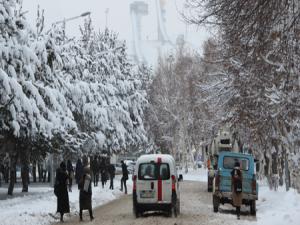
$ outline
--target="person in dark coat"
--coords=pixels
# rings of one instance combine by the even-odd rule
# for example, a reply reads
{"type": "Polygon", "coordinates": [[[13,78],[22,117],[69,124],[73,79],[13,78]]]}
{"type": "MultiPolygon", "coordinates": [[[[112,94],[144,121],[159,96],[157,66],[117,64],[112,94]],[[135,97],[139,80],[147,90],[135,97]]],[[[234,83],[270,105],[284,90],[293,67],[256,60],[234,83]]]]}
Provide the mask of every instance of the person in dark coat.
{"type": "Polygon", "coordinates": [[[114,181],[115,173],[115,166],[113,164],[109,164],[108,171],[110,179],[110,185],[109,189],[113,190],[114,188],[113,179],[114,181]]]}
{"type": "Polygon", "coordinates": [[[70,159],[69,161],[68,159],[67,164],[67,170],[69,178],[69,192],[72,192],[72,183],[74,175],[74,170],[73,166],[70,159]]]}
{"type": "Polygon", "coordinates": [[[92,162],[91,168],[92,166],[93,177],[94,187],[97,186],[98,186],[99,176],[99,163],[98,158],[99,157],[95,156],[92,162]]]}
{"type": "Polygon", "coordinates": [[[236,208],[237,218],[240,219],[240,210],[242,203],[242,173],[240,169],[240,163],[237,161],[236,160],[234,167],[234,168],[231,173],[232,179],[232,192],[233,206],[237,207],[236,208]]]}
{"type": "Polygon", "coordinates": [[[87,165],[86,167],[85,165],[83,175],[79,183],[80,194],[79,199],[80,217],[80,221],[82,221],[83,220],[82,215],[83,210],[89,210],[90,220],[92,220],[94,219],[92,209],[92,189],[91,185],[92,181],[91,176],[90,169],[87,165]]]}
{"type": "Polygon", "coordinates": [[[77,161],[75,171],[75,176],[76,182],[78,185],[80,180],[83,175],[83,165],[81,160],[80,157],[77,161]]]}
{"type": "Polygon", "coordinates": [[[102,159],[100,166],[101,179],[102,187],[103,189],[106,183],[108,178],[106,177],[108,177],[107,172],[107,166],[105,162],[105,159],[102,159]]]}
{"type": "Polygon", "coordinates": [[[122,167],[122,172],[121,185],[121,189],[119,190],[123,191],[123,184],[125,189],[125,194],[127,194],[127,187],[126,182],[128,179],[128,171],[127,166],[124,162],[123,160],[121,161],[122,167]]]}
{"type": "Polygon", "coordinates": [[[68,188],[68,175],[66,169],[66,164],[63,162],[61,162],[60,166],[56,171],[56,177],[54,191],[57,197],[57,212],[61,213],[60,214],[60,221],[63,222],[63,217],[64,213],[69,213],[70,211],[69,203],[68,188]]]}

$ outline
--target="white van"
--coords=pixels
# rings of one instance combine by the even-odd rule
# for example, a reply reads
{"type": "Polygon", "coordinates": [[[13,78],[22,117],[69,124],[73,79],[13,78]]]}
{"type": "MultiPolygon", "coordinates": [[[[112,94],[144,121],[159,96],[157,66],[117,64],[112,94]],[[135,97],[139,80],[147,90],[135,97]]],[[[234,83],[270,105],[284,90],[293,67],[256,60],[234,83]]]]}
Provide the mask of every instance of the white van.
{"type": "Polygon", "coordinates": [[[135,168],[133,176],[133,208],[135,216],[138,217],[146,211],[163,211],[168,213],[168,215],[172,215],[172,211],[173,211],[175,218],[180,211],[180,196],[178,179],[177,175],[176,166],[174,158],[170,155],[164,154],[152,154],[150,155],[144,155],[138,158],[136,162],[135,168]]]}

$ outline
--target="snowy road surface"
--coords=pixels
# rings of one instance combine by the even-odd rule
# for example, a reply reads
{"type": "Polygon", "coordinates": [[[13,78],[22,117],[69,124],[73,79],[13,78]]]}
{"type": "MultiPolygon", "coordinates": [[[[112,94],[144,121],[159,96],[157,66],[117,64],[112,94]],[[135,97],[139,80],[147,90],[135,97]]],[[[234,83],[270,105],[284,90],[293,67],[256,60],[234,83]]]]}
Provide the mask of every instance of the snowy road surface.
{"type": "Polygon", "coordinates": [[[221,206],[220,213],[213,213],[212,206],[212,199],[211,194],[206,191],[207,186],[205,182],[185,181],[181,183],[181,215],[176,218],[172,217],[172,218],[166,216],[162,214],[156,213],[145,214],[143,217],[136,219],[132,212],[132,196],[130,195],[122,197],[119,199],[102,206],[94,210],[95,220],[90,222],[88,214],[84,214],[84,222],[79,222],[79,217],[75,217],[70,221],[63,223],[66,224],[90,224],[113,225],[151,225],[155,224],[190,225],[215,225],[249,224],[249,221],[256,221],[255,217],[249,215],[249,209],[247,208],[243,209],[241,220],[237,221],[235,214],[234,208],[229,205],[227,206],[221,206]]]}

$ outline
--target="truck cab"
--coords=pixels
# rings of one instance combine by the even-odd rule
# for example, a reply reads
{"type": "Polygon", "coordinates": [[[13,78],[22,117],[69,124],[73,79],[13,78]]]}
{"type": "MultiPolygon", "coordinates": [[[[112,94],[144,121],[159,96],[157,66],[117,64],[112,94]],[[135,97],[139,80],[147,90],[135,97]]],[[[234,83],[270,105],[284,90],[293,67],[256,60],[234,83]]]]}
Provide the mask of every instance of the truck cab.
{"type": "Polygon", "coordinates": [[[218,212],[220,204],[228,203],[232,204],[232,190],[231,171],[233,170],[235,162],[238,161],[240,164],[240,168],[242,172],[242,178],[243,176],[242,185],[242,204],[250,207],[250,211],[252,215],[256,215],[256,201],[258,198],[258,185],[256,181],[255,166],[255,162],[253,156],[249,154],[238,153],[234,152],[220,152],[218,159],[218,166],[213,183],[213,202],[214,212],[218,212]]]}

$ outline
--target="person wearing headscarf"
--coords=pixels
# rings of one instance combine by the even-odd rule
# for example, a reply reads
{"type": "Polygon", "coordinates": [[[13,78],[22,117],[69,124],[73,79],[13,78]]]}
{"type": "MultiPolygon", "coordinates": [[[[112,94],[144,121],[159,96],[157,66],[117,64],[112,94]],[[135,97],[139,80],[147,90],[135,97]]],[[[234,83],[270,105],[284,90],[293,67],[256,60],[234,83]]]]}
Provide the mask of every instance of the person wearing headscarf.
{"type": "Polygon", "coordinates": [[[79,182],[83,174],[83,166],[82,162],[80,158],[78,158],[75,169],[75,175],[76,183],[79,184],[79,182]]]}
{"type": "Polygon", "coordinates": [[[240,210],[242,203],[242,172],[240,168],[240,164],[237,160],[234,165],[234,168],[231,173],[232,179],[232,194],[233,206],[237,207],[236,208],[237,218],[240,219],[240,210]]]}
{"type": "Polygon", "coordinates": [[[94,219],[92,209],[92,187],[91,182],[92,184],[91,172],[89,167],[87,158],[83,158],[83,166],[84,164],[83,174],[80,180],[79,185],[80,194],[79,197],[80,221],[84,220],[82,216],[83,210],[89,210],[90,220],[92,220],[94,219]]]}
{"type": "Polygon", "coordinates": [[[68,175],[66,169],[66,164],[63,162],[61,162],[60,166],[56,171],[56,175],[54,191],[56,196],[57,196],[57,212],[60,213],[60,221],[63,222],[63,215],[70,212],[69,202],[68,189],[68,175]]]}

